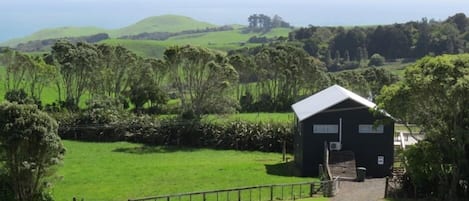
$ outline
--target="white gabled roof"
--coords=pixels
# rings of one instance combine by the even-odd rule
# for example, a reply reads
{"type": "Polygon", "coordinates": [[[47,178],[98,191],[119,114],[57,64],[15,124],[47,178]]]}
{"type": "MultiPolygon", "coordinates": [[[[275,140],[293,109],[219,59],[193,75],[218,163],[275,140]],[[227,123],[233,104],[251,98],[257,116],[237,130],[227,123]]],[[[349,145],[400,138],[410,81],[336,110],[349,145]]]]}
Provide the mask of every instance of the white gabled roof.
{"type": "Polygon", "coordinates": [[[375,108],[376,104],[338,85],[335,85],[323,90],[292,105],[292,108],[300,121],[301,121],[327,109],[347,99],[353,100],[365,106],[371,108],[375,108]]]}

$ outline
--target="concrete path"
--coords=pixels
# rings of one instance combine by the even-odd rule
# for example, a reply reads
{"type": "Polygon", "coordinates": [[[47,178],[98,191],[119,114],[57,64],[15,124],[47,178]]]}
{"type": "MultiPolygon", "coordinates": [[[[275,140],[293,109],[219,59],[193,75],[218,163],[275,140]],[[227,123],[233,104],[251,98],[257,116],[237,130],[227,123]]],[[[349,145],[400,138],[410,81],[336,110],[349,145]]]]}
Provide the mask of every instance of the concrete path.
{"type": "Polygon", "coordinates": [[[376,201],[383,200],[384,196],[385,186],[385,178],[381,178],[377,179],[366,179],[365,182],[341,181],[340,184],[339,191],[336,196],[332,197],[331,201],[376,201]]]}

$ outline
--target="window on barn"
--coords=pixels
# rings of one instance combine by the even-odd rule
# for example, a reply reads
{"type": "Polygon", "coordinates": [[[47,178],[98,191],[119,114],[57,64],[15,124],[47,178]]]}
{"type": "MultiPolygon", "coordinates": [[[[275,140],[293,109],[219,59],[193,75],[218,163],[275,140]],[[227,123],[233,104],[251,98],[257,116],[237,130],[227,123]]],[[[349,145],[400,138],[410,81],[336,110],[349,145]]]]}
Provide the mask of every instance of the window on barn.
{"type": "Polygon", "coordinates": [[[359,133],[384,133],[384,126],[382,125],[374,126],[376,125],[370,124],[359,124],[359,133]]]}
{"type": "Polygon", "coordinates": [[[338,125],[334,124],[314,124],[313,127],[313,133],[320,134],[337,134],[338,132],[338,125]]]}

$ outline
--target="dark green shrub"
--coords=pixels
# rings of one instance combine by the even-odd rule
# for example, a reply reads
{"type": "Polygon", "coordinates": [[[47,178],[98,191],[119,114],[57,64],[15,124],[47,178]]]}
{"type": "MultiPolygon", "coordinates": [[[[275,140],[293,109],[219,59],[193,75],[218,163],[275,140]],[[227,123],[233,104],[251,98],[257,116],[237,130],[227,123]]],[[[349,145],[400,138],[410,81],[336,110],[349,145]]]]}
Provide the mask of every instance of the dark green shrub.
{"type": "Polygon", "coordinates": [[[22,89],[17,89],[19,90],[10,90],[6,92],[4,98],[10,102],[16,102],[19,104],[31,104],[35,102],[32,98],[30,98],[26,92],[22,89]]]}
{"type": "Polygon", "coordinates": [[[369,64],[367,65],[372,66],[380,66],[384,65],[385,59],[384,57],[379,54],[376,53],[374,54],[370,57],[369,64]]]}
{"type": "Polygon", "coordinates": [[[246,92],[245,95],[241,96],[240,101],[239,99],[240,105],[240,111],[243,112],[249,112],[254,110],[253,106],[254,102],[254,99],[251,93],[250,92],[246,92]]]}
{"type": "Polygon", "coordinates": [[[103,124],[113,124],[117,122],[122,119],[126,119],[125,117],[129,115],[127,111],[124,108],[119,99],[116,99],[108,97],[97,97],[87,101],[87,107],[81,114],[78,120],[77,124],[81,125],[98,124],[102,125],[103,124]]]}
{"type": "Polygon", "coordinates": [[[115,125],[103,128],[83,127],[78,127],[74,129],[65,130],[61,135],[63,139],[70,139],[90,141],[120,141],[122,140],[153,145],[170,145],[179,146],[202,147],[222,149],[250,150],[274,152],[281,152],[284,140],[287,145],[287,150],[292,150],[292,129],[289,125],[262,123],[253,123],[240,121],[232,122],[226,124],[208,123],[202,123],[196,120],[186,120],[177,118],[160,121],[146,115],[130,117],[125,124],[115,125]]]}

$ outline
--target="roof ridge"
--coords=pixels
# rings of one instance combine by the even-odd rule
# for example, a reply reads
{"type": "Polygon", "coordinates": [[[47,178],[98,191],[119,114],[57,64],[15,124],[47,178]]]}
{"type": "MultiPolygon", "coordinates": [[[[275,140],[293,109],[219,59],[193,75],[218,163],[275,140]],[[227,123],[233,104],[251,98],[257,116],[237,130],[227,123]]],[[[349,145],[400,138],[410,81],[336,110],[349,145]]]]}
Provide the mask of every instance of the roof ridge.
{"type": "Polygon", "coordinates": [[[323,111],[328,108],[341,102],[347,99],[350,99],[370,108],[375,108],[376,104],[365,98],[336,84],[333,85],[314,94],[306,98],[295,103],[291,106],[299,120],[301,121],[323,111]]]}

